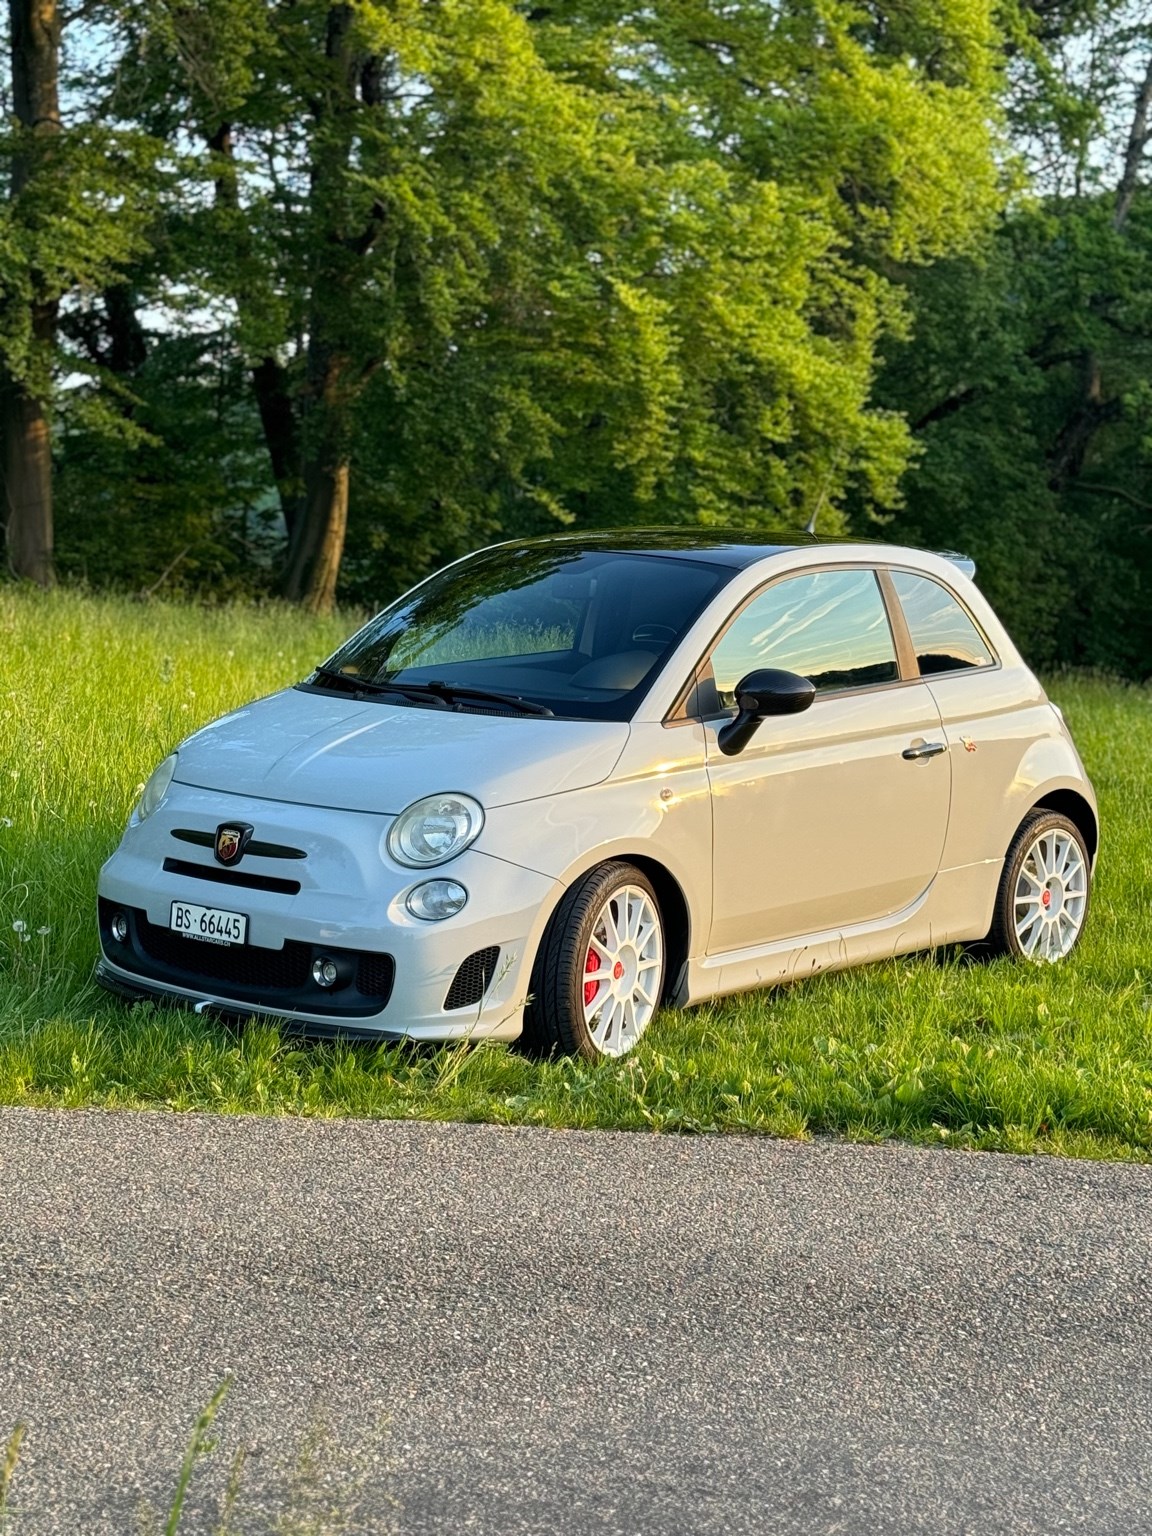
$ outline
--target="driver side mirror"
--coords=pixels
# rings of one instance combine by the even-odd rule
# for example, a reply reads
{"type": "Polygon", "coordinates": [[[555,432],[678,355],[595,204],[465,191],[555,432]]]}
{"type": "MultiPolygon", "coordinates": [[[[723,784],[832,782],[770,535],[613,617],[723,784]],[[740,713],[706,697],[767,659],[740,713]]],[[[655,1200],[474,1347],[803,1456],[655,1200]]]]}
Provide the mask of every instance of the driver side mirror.
{"type": "Polygon", "coordinates": [[[724,755],[736,755],[742,751],[764,718],[798,713],[810,708],[816,693],[815,686],[809,679],[784,670],[764,669],[747,674],[736,686],[737,717],[720,728],[717,737],[717,744],[724,755]]]}

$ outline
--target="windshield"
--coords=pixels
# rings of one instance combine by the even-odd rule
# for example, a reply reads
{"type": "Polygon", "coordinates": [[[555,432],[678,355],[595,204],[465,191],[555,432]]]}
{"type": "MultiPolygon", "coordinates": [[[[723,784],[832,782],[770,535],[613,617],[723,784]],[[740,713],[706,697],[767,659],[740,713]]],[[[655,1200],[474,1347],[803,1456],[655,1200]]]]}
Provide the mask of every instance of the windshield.
{"type": "MultiPolygon", "coordinates": [[[[419,685],[435,684],[448,696],[454,687],[523,699],[570,718],[627,720],[693,619],[734,571],[715,564],[636,553],[527,544],[484,551],[437,575],[378,615],[319,669],[311,686],[398,684],[412,686],[413,694],[380,693],[387,703],[418,702],[419,685]]],[[[456,708],[504,714],[499,699],[461,696],[452,696],[456,708]]]]}

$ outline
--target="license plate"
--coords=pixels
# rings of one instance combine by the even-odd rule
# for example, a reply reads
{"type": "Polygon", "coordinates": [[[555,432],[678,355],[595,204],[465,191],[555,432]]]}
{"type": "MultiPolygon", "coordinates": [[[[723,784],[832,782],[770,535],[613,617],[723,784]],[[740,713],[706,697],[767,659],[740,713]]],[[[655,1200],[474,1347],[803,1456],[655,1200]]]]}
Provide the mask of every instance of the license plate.
{"type": "Polygon", "coordinates": [[[223,945],[246,943],[248,917],[242,914],[173,900],[171,905],[170,928],[176,932],[190,938],[223,945]]]}

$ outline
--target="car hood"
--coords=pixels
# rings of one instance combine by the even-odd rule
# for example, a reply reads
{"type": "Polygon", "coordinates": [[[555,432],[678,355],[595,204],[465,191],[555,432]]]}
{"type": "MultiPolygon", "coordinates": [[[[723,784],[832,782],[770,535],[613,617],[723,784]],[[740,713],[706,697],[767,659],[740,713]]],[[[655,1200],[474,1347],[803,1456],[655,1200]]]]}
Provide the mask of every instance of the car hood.
{"type": "Polygon", "coordinates": [[[291,688],[228,714],[187,739],[179,748],[177,782],[269,799],[393,815],[424,795],[453,790],[471,794],[490,808],[598,784],[612,772],[628,737],[627,723],[473,714],[358,700],[291,688]]]}

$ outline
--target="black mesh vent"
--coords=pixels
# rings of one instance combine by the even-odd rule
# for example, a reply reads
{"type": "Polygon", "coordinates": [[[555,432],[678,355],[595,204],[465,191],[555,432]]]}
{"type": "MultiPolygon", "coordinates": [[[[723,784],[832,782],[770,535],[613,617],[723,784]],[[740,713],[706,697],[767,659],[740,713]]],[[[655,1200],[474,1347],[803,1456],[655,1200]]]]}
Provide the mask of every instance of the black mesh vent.
{"type": "Polygon", "coordinates": [[[276,1008],[288,1015],[298,1012],[336,1016],[365,1017],[380,1013],[389,1003],[396,971],[392,955],[289,940],[279,950],[253,945],[219,945],[190,938],[150,922],[142,909],[122,908],[102,897],[98,901],[102,949],[115,966],[166,987],[207,990],[219,998],[276,1008]],[[334,959],[338,968],[337,985],[329,990],[318,985],[312,973],[316,959],[334,959]],[[119,939],[111,929],[116,913],[128,919],[128,937],[119,939]]]}
{"type": "Polygon", "coordinates": [[[394,961],[391,955],[364,953],[359,960],[357,974],[357,986],[359,991],[367,996],[376,996],[386,998],[390,995],[394,977],[394,961]]]}
{"type": "Polygon", "coordinates": [[[277,989],[295,989],[307,985],[311,979],[312,947],[306,944],[288,940],[280,951],[248,945],[224,946],[185,937],[166,928],[151,923],[141,915],[137,921],[137,932],[141,948],[153,958],[177,969],[208,978],[236,983],[249,987],[277,989]]]}
{"type": "Polygon", "coordinates": [[[473,953],[462,961],[443,1004],[446,1011],[474,1006],[480,1002],[495,973],[500,951],[499,946],[491,946],[473,953]]]}

